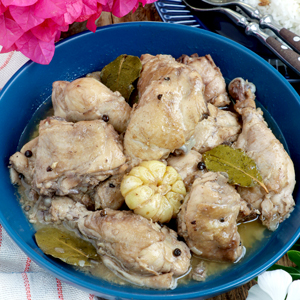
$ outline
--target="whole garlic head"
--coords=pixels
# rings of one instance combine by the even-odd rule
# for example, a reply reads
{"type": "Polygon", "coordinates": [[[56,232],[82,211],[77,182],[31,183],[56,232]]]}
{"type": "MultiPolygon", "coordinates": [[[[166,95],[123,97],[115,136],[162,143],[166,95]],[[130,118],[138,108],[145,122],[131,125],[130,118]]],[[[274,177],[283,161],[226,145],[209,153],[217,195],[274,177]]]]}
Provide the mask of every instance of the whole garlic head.
{"type": "Polygon", "coordinates": [[[180,176],[174,168],[170,166],[166,166],[163,162],[152,160],[154,161],[143,161],[139,166],[135,167],[126,175],[124,177],[121,184],[121,192],[128,207],[138,214],[148,219],[152,219],[155,223],[158,221],[162,223],[170,221],[172,217],[176,217],[177,214],[186,194],[186,188],[180,176]]]}

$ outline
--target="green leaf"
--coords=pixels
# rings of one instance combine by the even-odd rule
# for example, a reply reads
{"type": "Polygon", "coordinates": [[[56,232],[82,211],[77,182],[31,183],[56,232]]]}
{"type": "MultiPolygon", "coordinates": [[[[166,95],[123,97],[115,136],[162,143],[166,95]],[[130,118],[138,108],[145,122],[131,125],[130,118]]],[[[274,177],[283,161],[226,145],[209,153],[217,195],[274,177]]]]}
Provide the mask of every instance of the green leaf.
{"type": "Polygon", "coordinates": [[[35,238],[38,245],[44,253],[60,259],[65,262],[72,265],[79,266],[90,266],[91,264],[90,259],[99,260],[98,255],[94,246],[90,243],[81,239],[74,234],[65,232],[53,227],[45,227],[38,230],[35,235],[35,238]]]}
{"type": "Polygon", "coordinates": [[[139,58],[135,56],[125,55],[121,55],[113,61],[104,67],[101,72],[101,82],[109,88],[114,92],[119,91],[124,98],[128,101],[133,90],[135,89],[133,84],[135,80],[139,77],[142,67],[141,62],[139,58]]]}
{"type": "Polygon", "coordinates": [[[287,252],[289,259],[293,262],[299,267],[300,267],[300,252],[295,250],[291,250],[287,252]]]}
{"type": "Polygon", "coordinates": [[[268,193],[267,189],[263,182],[261,175],[258,170],[255,162],[251,158],[247,156],[245,152],[240,149],[234,149],[229,146],[225,145],[219,145],[211,150],[204,153],[203,158],[206,166],[208,170],[216,172],[226,172],[228,175],[228,181],[230,184],[239,185],[245,187],[252,187],[257,185],[261,185],[265,190],[268,193]]]}

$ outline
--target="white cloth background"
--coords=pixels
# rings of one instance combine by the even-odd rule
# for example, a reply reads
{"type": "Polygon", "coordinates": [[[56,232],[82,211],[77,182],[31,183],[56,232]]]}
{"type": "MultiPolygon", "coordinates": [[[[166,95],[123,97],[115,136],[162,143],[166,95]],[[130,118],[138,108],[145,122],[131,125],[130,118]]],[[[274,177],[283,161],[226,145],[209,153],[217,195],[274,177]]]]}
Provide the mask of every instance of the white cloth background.
{"type": "MultiPolygon", "coordinates": [[[[45,271],[27,257],[8,235],[0,223],[0,299],[3,300],[96,300],[98,298],[91,294],[87,293],[61,281],[45,271]]],[[[5,54],[0,54],[0,91],[9,79],[28,59],[21,53],[16,51],[5,54]]]]}

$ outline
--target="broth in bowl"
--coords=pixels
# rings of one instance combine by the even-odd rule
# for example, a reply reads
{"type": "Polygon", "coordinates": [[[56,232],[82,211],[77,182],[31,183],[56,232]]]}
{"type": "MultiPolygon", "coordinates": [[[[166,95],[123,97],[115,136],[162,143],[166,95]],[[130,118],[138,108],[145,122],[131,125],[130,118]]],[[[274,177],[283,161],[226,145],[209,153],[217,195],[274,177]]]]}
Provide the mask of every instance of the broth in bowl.
{"type": "Polygon", "coordinates": [[[57,81],[53,82],[51,102],[43,104],[27,127],[24,136],[30,136],[29,142],[20,144],[21,149],[10,157],[10,173],[12,183],[19,186],[22,206],[29,220],[37,230],[35,237],[37,244],[44,252],[89,273],[119,284],[127,283],[152,289],[175,289],[178,282],[205,281],[235,264],[241,263],[248,252],[252,253],[264,236],[264,226],[273,231],[290,215],[295,204],[292,195],[295,183],[294,165],[284,147],[268,127],[261,108],[256,108],[254,84],[237,77],[227,85],[220,70],[215,64],[211,56],[183,55],[176,60],[170,55],[155,55],[145,54],[140,57],[122,55],[99,71],[73,81],[57,81]],[[132,84],[136,81],[136,93],[132,93],[132,84]]]}

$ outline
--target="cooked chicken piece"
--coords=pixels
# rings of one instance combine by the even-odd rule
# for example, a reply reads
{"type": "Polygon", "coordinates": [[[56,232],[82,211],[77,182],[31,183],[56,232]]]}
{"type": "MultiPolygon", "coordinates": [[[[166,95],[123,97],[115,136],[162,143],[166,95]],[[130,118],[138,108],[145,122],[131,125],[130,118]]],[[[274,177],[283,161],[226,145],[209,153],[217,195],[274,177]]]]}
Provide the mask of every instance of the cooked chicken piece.
{"type": "Polygon", "coordinates": [[[197,281],[205,281],[207,277],[206,265],[205,265],[204,261],[202,261],[193,269],[192,274],[192,278],[197,281]]]}
{"type": "Polygon", "coordinates": [[[189,270],[191,257],[189,249],[184,243],[177,240],[177,233],[165,226],[161,226],[129,211],[117,211],[108,208],[104,210],[93,212],[88,212],[81,204],[72,202],[71,200],[61,199],[63,200],[52,201],[51,213],[54,221],[58,220],[75,222],[78,229],[83,236],[93,241],[95,246],[105,265],[116,274],[135,284],[152,288],[161,288],[163,289],[176,287],[176,277],[184,274],[189,270]]]}
{"type": "MultiPolygon", "coordinates": [[[[89,189],[85,192],[81,192],[76,194],[69,194],[68,197],[70,197],[73,201],[78,202],[82,204],[89,210],[95,210],[95,204],[96,206],[94,199],[91,195],[94,191],[94,189],[89,189]]],[[[84,188],[83,190],[85,190],[84,188]]]]}
{"type": "Polygon", "coordinates": [[[212,104],[208,104],[209,113],[208,117],[197,124],[194,135],[195,143],[193,149],[202,153],[203,153],[219,145],[224,143],[229,144],[237,140],[238,135],[241,130],[241,126],[238,121],[238,116],[232,112],[219,109],[212,104]]]}
{"type": "Polygon", "coordinates": [[[120,133],[125,131],[130,117],[131,108],[119,92],[113,92],[99,81],[91,77],[84,77],[71,82],[63,81],[57,81],[53,83],[52,95],[52,99],[54,110],[54,115],[65,119],[72,122],[88,120],[102,119],[112,125],[120,133]]]}
{"type": "Polygon", "coordinates": [[[181,56],[178,60],[183,63],[195,69],[201,76],[205,85],[205,99],[214,105],[219,107],[228,105],[230,102],[228,95],[226,91],[226,84],[221,72],[219,68],[215,64],[211,56],[207,55],[200,57],[196,54],[189,56],[185,55],[181,56]]]}
{"type": "Polygon", "coordinates": [[[241,206],[240,195],[236,192],[235,188],[229,185],[226,178],[219,173],[207,172],[193,182],[191,191],[187,196],[178,216],[178,231],[179,235],[183,236],[191,251],[200,257],[204,259],[219,261],[228,261],[233,262],[237,260],[242,254],[243,247],[242,247],[239,234],[237,230],[237,219],[241,206]]]}
{"type": "Polygon", "coordinates": [[[179,174],[184,182],[185,185],[188,189],[189,185],[193,182],[194,177],[197,172],[199,172],[198,165],[202,160],[202,156],[199,152],[192,150],[187,153],[188,154],[183,154],[179,156],[172,156],[171,154],[167,160],[168,165],[173,167],[179,174]]]}
{"type": "Polygon", "coordinates": [[[255,98],[253,91],[253,85],[240,78],[236,78],[229,84],[229,91],[232,97],[237,101],[235,107],[236,111],[242,115],[243,124],[242,131],[233,147],[244,150],[248,156],[254,160],[262,176],[263,181],[269,192],[269,193],[259,186],[250,188],[245,188],[239,187],[238,191],[243,199],[249,203],[255,208],[259,209],[261,213],[260,218],[263,224],[271,230],[275,230],[278,226],[278,224],[288,218],[295,204],[292,194],[295,184],[295,174],[293,162],[285,150],[283,146],[268,127],[263,117],[263,113],[260,109],[256,109],[255,98]]]}
{"type": "Polygon", "coordinates": [[[116,175],[112,176],[105,181],[100,183],[95,189],[95,193],[93,197],[95,202],[95,210],[100,209],[109,208],[118,210],[123,204],[125,200],[121,193],[120,188],[121,182],[123,178],[124,174],[118,174],[120,175],[116,175]]]}
{"type": "Polygon", "coordinates": [[[241,208],[239,214],[237,218],[237,222],[239,223],[246,222],[251,220],[255,220],[260,215],[260,211],[252,206],[251,204],[246,202],[245,200],[241,200],[241,208]]]}
{"type": "Polygon", "coordinates": [[[146,160],[158,160],[162,158],[166,158],[170,153],[190,142],[197,124],[207,112],[207,105],[203,95],[204,86],[200,75],[189,67],[175,61],[175,59],[168,55],[162,55],[152,56],[147,54],[141,57],[143,68],[138,83],[140,98],[138,104],[133,110],[129,124],[125,134],[124,141],[125,153],[132,157],[136,157],[146,160]]]}
{"type": "Polygon", "coordinates": [[[111,125],[100,120],[88,121],[82,121],[75,123],[67,122],[58,118],[48,118],[40,122],[38,144],[36,151],[36,155],[35,168],[33,182],[34,187],[43,195],[50,195],[54,194],[59,195],[76,194],[80,192],[85,192],[87,189],[95,186],[108,177],[119,172],[119,168],[125,163],[126,159],[122,151],[123,150],[118,135],[111,125]]]}
{"type": "Polygon", "coordinates": [[[38,141],[38,138],[34,138],[23,146],[21,150],[12,155],[9,160],[10,168],[10,172],[11,182],[14,184],[20,184],[23,177],[24,181],[28,184],[32,184],[31,183],[33,179],[34,168],[36,156],[36,149],[38,141]]]}

